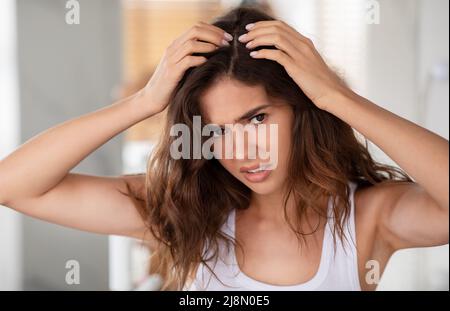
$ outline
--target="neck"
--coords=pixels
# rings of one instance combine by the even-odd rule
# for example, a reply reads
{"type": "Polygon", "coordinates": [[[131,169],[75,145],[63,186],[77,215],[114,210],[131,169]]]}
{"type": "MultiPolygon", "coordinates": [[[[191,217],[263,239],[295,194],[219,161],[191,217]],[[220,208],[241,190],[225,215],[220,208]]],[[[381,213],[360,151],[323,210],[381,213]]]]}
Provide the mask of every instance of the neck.
{"type": "MultiPolygon", "coordinates": [[[[282,223],[286,222],[286,217],[293,219],[293,217],[297,217],[296,214],[296,206],[293,194],[291,192],[286,202],[286,216],[284,211],[285,207],[284,208],[286,198],[283,191],[277,191],[269,194],[260,194],[253,192],[252,195],[250,205],[248,210],[252,215],[258,219],[269,222],[274,223],[282,223]]],[[[324,198],[321,204],[325,209],[327,205],[327,198],[324,198]]],[[[310,216],[316,217],[318,215],[313,211],[310,216]]]]}
{"type": "MultiPolygon", "coordinates": [[[[250,206],[249,208],[256,217],[263,220],[269,220],[274,222],[278,222],[285,221],[286,217],[284,213],[284,204],[286,198],[283,191],[276,191],[269,194],[260,194],[253,192],[252,194],[250,206]]],[[[286,212],[288,217],[293,215],[295,211],[295,204],[292,192],[286,202],[286,212]]]]}

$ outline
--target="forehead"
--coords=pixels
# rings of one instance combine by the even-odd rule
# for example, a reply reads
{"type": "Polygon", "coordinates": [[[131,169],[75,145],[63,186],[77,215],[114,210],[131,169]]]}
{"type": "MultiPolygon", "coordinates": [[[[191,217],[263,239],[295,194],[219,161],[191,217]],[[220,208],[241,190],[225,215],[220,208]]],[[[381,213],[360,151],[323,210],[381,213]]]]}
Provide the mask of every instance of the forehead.
{"type": "Polygon", "coordinates": [[[256,86],[249,86],[238,81],[228,78],[221,78],[208,89],[204,92],[200,100],[200,108],[202,113],[202,117],[205,118],[206,123],[225,124],[230,123],[234,123],[234,120],[241,116],[251,109],[261,105],[270,104],[270,100],[265,91],[264,87],[260,85],[256,86]]]}

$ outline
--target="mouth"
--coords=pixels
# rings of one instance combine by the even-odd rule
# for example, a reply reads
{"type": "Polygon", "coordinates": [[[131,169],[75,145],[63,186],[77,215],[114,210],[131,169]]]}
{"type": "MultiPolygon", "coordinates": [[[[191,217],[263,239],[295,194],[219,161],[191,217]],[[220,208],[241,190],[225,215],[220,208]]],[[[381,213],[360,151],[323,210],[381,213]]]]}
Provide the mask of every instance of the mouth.
{"type": "Polygon", "coordinates": [[[244,176],[248,181],[253,182],[261,182],[267,179],[270,174],[272,170],[270,164],[259,164],[248,167],[241,167],[240,172],[244,173],[244,176]]]}

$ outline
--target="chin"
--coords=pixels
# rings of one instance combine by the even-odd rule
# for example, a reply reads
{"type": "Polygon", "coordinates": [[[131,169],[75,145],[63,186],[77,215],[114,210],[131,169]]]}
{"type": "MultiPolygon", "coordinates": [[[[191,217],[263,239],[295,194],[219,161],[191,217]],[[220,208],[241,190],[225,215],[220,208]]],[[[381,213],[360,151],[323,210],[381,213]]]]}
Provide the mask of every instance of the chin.
{"type": "Polygon", "coordinates": [[[254,193],[261,195],[267,195],[273,193],[279,188],[274,181],[269,179],[263,182],[257,183],[251,183],[247,182],[245,183],[247,187],[251,189],[254,193]]]}

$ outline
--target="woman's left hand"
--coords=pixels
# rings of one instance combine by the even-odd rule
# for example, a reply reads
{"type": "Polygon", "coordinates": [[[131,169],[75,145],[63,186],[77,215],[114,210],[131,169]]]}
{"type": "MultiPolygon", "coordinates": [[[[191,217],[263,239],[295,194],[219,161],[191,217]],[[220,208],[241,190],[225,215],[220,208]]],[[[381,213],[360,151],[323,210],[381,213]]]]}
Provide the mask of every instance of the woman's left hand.
{"type": "Polygon", "coordinates": [[[263,58],[275,61],[282,65],[290,76],[318,108],[326,110],[328,105],[332,104],[336,95],[350,93],[350,90],[343,82],[327,65],[314,46],[310,39],[302,35],[283,21],[273,20],[275,21],[261,21],[245,26],[249,32],[239,37],[239,42],[246,43],[246,47],[250,50],[260,46],[274,46],[278,49],[262,49],[257,51],[253,51],[250,55],[254,58],[263,58]]]}

